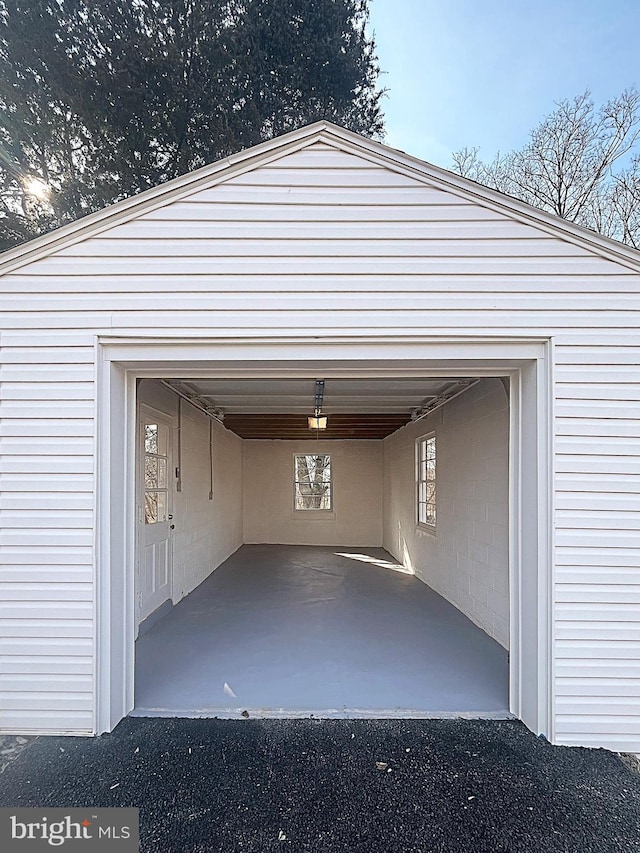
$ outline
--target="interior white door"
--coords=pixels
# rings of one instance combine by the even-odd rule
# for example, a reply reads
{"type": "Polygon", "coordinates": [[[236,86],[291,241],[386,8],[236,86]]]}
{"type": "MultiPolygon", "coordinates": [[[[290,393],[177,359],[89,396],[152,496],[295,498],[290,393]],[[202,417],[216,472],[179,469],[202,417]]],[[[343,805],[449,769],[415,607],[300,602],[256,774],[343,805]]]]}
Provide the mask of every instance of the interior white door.
{"type": "Polygon", "coordinates": [[[141,466],[138,511],[139,531],[138,588],[137,598],[139,623],[172,596],[171,500],[170,476],[171,466],[171,429],[170,424],[142,409],[140,421],[140,454],[141,466]]]}

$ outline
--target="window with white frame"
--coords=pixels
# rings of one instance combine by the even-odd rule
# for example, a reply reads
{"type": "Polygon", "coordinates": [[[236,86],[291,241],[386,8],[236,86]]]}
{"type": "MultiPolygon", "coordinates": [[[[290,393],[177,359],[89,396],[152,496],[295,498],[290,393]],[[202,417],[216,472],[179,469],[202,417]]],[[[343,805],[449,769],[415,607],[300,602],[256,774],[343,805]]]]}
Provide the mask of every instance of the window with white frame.
{"type": "Polygon", "coordinates": [[[420,438],[417,442],[417,512],[419,524],[435,528],[436,522],[436,438],[434,433],[420,438]]]}
{"type": "Polygon", "coordinates": [[[146,524],[153,524],[166,522],[169,496],[168,477],[169,427],[163,424],[144,422],[144,515],[146,524]]]}
{"type": "Polygon", "coordinates": [[[327,454],[295,454],[294,459],[294,510],[305,510],[328,511],[332,510],[332,479],[331,456],[327,454]]]}

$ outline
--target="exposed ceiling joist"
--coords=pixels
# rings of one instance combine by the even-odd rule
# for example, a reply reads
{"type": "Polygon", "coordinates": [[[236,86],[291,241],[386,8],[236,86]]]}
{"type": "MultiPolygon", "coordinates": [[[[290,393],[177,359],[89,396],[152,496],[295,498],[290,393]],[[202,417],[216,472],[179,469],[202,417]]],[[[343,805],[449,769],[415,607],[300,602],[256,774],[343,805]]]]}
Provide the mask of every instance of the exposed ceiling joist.
{"type": "Polygon", "coordinates": [[[354,416],[332,415],[328,417],[327,428],[318,433],[308,428],[307,415],[226,415],[225,426],[244,439],[302,439],[306,440],[327,439],[382,439],[394,432],[408,422],[409,418],[408,414],[385,415],[371,414],[354,416]]]}

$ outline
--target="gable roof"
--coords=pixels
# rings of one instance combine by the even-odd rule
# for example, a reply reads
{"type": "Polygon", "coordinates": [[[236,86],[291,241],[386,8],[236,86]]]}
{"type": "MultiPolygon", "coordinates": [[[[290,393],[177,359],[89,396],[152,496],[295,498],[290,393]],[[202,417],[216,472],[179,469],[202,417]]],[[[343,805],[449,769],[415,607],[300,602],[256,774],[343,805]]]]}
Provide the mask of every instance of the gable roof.
{"type": "Polygon", "coordinates": [[[428,186],[446,191],[523,223],[528,224],[598,255],[640,272],[640,251],[552,214],[537,209],[521,201],[371,139],[362,136],[326,121],[320,121],[275,138],[125,199],[0,254],[0,276],[52,254],[59,250],[176,200],[183,199],[200,190],[214,186],[243,173],[320,142],[402,174],[428,186]]]}

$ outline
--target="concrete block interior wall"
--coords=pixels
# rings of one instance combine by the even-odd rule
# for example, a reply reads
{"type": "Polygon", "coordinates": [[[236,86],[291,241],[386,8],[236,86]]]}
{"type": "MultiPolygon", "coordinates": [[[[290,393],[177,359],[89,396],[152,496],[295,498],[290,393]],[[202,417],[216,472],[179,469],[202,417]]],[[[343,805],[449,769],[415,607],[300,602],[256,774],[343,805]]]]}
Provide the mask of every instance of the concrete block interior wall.
{"type": "MultiPolygon", "coordinates": [[[[182,407],[182,492],[173,492],[173,512],[175,523],[173,538],[173,598],[174,604],[194,589],[215,569],[243,544],[242,531],[242,439],[220,425],[214,422],[213,449],[214,499],[209,501],[210,480],[209,449],[209,419],[193,407],[185,403],[182,407]]],[[[143,380],[138,387],[138,401],[174,418],[177,426],[178,397],[156,381],[143,380]]]]}
{"type": "MultiPolygon", "coordinates": [[[[301,544],[374,547],[382,546],[507,649],[509,632],[508,565],[508,463],[509,417],[507,393],[499,379],[486,379],[423,420],[406,426],[383,441],[270,441],[244,440],[214,423],[214,499],[209,502],[209,420],[186,403],[182,409],[182,491],[174,495],[174,603],[194,589],[243,543],[301,544]],[[293,461],[294,453],[331,452],[334,478],[334,503],[331,513],[296,513],[293,509],[293,461]],[[438,461],[438,510],[437,535],[416,526],[415,497],[415,440],[431,431],[436,434],[438,461]]],[[[159,383],[147,379],[139,385],[138,400],[176,418],[178,398],[159,383]]]]}
{"type": "Polygon", "coordinates": [[[384,440],[384,484],[383,547],[403,564],[414,569],[416,576],[453,604],[505,648],[509,645],[508,537],[509,517],[508,473],[509,407],[507,393],[500,379],[484,379],[465,393],[423,419],[399,430],[384,440]],[[437,451],[437,535],[415,525],[415,442],[418,437],[435,432],[437,451]]]}
{"type": "Polygon", "coordinates": [[[243,443],[244,507],[244,542],[248,544],[293,544],[380,547],[382,543],[383,482],[383,442],[379,440],[337,440],[325,441],[247,440],[243,443]],[[294,511],[293,503],[294,454],[327,453],[331,455],[333,483],[333,511],[294,511]]]}

